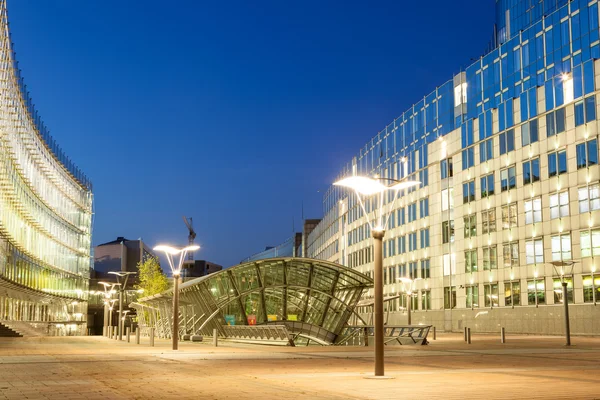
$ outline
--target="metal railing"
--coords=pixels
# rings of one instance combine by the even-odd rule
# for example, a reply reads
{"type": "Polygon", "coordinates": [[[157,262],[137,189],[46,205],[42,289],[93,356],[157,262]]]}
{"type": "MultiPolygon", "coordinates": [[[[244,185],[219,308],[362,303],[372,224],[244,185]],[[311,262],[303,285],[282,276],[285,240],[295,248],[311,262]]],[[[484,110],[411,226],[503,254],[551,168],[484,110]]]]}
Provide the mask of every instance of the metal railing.
{"type": "MultiPolygon", "coordinates": [[[[384,327],[384,345],[428,344],[427,337],[432,325],[404,326],[390,326],[388,325],[384,327]]],[[[369,346],[373,339],[374,333],[374,326],[348,326],[343,330],[335,344],[336,345],[352,345],[369,346]]]]}

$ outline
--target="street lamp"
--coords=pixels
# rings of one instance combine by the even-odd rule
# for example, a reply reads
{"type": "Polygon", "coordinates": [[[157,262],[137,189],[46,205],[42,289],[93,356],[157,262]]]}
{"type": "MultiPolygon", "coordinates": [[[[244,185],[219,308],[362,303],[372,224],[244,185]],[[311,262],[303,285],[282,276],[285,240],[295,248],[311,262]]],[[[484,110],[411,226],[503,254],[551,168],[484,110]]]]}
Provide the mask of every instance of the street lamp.
{"type": "Polygon", "coordinates": [[[166,245],[159,245],[154,247],[153,251],[160,251],[164,253],[166,257],[172,272],[174,284],[173,295],[173,320],[172,343],[172,350],[178,350],[179,313],[179,279],[181,272],[182,266],[188,252],[197,250],[201,247],[197,245],[193,245],[181,248],[177,248],[166,245]],[[175,255],[179,255],[179,259],[176,265],[173,259],[175,255]]]}
{"type": "Polygon", "coordinates": [[[575,263],[574,261],[555,261],[551,263],[554,268],[556,274],[560,275],[562,287],[563,300],[565,320],[565,327],[566,345],[569,346],[571,345],[570,334],[570,325],[569,318],[567,286],[568,284],[565,279],[565,275],[572,275],[572,270],[575,263]],[[560,271],[557,270],[560,268],[560,271]]]}
{"type": "MultiPolygon", "coordinates": [[[[110,271],[107,273],[115,275],[119,286],[119,316],[123,313],[123,294],[125,290],[129,276],[137,274],[135,272],[121,271],[110,271]]],[[[121,319],[119,318],[118,323],[118,336],[119,340],[122,340],[123,332],[123,325],[121,319]]]]}
{"type": "Polygon", "coordinates": [[[110,318],[108,314],[109,307],[109,303],[111,300],[112,295],[114,291],[114,287],[120,284],[115,283],[109,283],[101,281],[97,283],[102,285],[104,289],[104,307],[105,305],[104,312],[104,327],[103,332],[104,336],[110,336],[110,329],[107,327],[113,325],[111,321],[109,325],[109,319],[112,321],[112,309],[112,305],[110,308],[110,318]]]}
{"type": "Polygon", "coordinates": [[[413,293],[416,289],[414,285],[415,282],[423,278],[418,278],[412,279],[404,277],[398,278],[403,284],[404,290],[406,294],[407,298],[408,320],[408,325],[411,326],[411,317],[412,301],[412,297],[413,293]]]}
{"type": "Polygon", "coordinates": [[[402,181],[386,178],[373,178],[357,176],[352,176],[333,183],[334,185],[349,188],[355,192],[369,225],[374,241],[374,318],[375,325],[374,327],[375,349],[375,376],[380,377],[384,376],[384,346],[383,281],[382,277],[383,273],[383,250],[382,243],[389,218],[389,214],[384,218],[384,205],[383,201],[384,195],[387,191],[392,191],[394,195],[391,207],[392,210],[400,190],[409,188],[421,184],[417,181],[402,181]],[[367,213],[363,202],[360,195],[368,197],[379,194],[379,213],[375,210],[375,220],[376,226],[373,226],[367,213]]]}

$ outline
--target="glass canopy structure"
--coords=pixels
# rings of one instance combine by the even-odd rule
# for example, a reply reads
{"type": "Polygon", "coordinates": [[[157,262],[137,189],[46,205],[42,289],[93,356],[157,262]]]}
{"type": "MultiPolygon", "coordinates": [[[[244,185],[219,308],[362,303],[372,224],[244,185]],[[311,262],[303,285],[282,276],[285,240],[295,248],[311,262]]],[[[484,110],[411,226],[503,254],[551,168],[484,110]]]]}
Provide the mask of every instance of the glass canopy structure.
{"type": "MultiPolygon", "coordinates": [[[[180,335],[193,334],[211,336],[215,328],[220,336],[227,337],[227,326],[284,325],[291,334],[329,344],[333,343],[346,325],[363,293],[373,282],[369,277],[349,268],[331,262],[302,258],[277,258],[244,263],[210,275],[183,283],[180,287],[180,308],[181,320],[180,335]]],[[[145,330],[152,326],[159,337],[170,337],[172,315],[172,290],[156,295],[143,298],[130,306],[137,309],[140,327],[145,330]]]]}

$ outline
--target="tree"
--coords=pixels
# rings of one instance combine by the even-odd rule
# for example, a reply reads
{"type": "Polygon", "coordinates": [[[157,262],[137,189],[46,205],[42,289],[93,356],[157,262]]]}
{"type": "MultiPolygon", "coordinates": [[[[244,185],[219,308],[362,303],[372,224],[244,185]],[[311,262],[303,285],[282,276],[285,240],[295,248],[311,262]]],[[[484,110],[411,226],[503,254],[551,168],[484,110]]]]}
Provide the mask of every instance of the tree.
{"type": "Polygon", "coordinates": [[[169,288],[169,282],[166,276],[160,267],[160,263],[157,257],[149,257],[143,262],[138,263],[139,277],[139,283],[134,288],[143,290],[142,297],[154,295],[163,292],[169,288]]]}

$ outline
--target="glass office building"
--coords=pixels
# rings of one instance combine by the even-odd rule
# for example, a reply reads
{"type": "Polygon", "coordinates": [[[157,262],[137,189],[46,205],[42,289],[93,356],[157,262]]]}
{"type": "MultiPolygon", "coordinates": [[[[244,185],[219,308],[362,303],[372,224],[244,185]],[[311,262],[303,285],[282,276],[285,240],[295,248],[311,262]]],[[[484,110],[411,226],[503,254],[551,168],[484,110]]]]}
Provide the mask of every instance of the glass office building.
{"type": "MultiPolygon", "coordinates": [[[[600,296],[599,258],[600,254],[600,167],[598,163],[598,127],[600,76],[599,6],[597,0],[496,0],[495,48],[420,100],[370,139],[341,171],[339,177],[377,174],[386,178],[419,180],[420,186],[402,192],[394,205],[386,194],[383,204],[390,217],[384,242],[384,279],[386,296],[393,299],[385,304],[392,323],[406,323],[405,308],[414,308],[413,323],[431,323],[440,328],[458,330],[467,325],[481,331],[496,331],[500,325],[513,332],[561,334],[563,329],[561,273],[566,272],[569,301],[573,303],[572,331],[583,334],[600,332],[600,313],[594,305],[600,296]],[[391,296],[404,291],[399,277],[418,279],[412,301],[405,296],[391,296]],[[557,261],[576,261],[572,271],[559,271],[551,263],[557,261]]],[[[306,256],[337,262],[369,275],[373,274],[373,247],[367,221],[375,219],[373,208],[378,199],[367,200],[364,212],[353,194],[333,185],[324,196],[324,218],[308,236],[306,256]]],[[[371,289],[364,297],[374,296],[371,289]]]]}
{"type": "Polygon", "coordinates": [[[32,331],[43,334],[80,334],[85,332],[85,317],[87,313],[87,294],[91,255],[92,186],[88,179],[64,153],[50,134],[34,107],[16,61],[8,25],[6,1],[0,0],[0,69],[1,73],[0,84],[0,323],[24,333],[32,331]]]}

